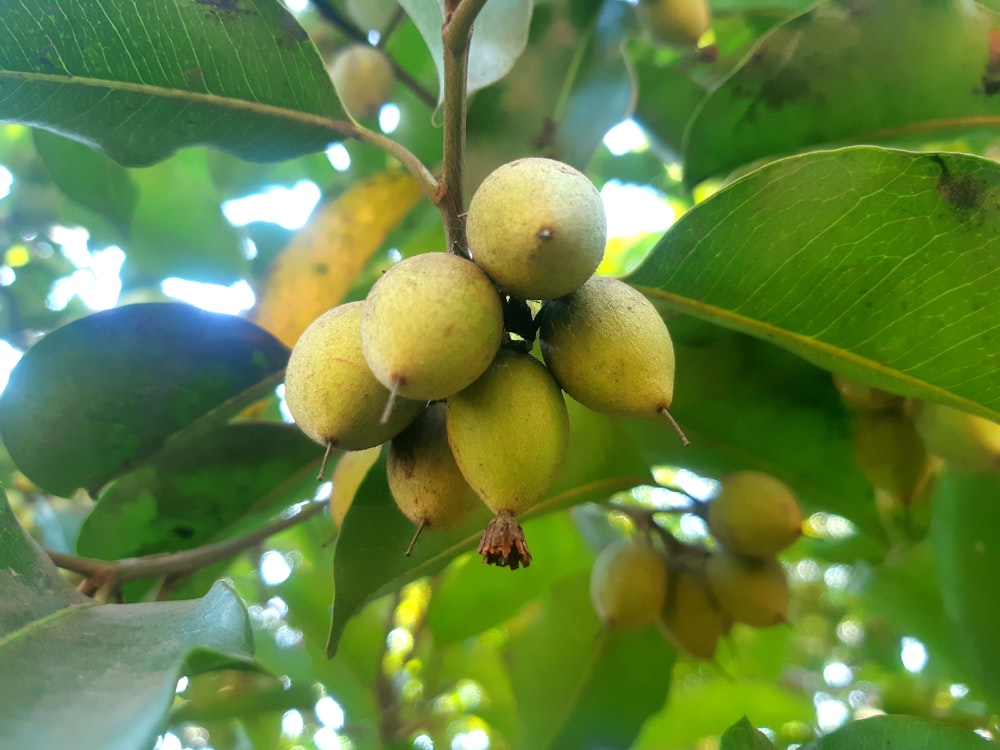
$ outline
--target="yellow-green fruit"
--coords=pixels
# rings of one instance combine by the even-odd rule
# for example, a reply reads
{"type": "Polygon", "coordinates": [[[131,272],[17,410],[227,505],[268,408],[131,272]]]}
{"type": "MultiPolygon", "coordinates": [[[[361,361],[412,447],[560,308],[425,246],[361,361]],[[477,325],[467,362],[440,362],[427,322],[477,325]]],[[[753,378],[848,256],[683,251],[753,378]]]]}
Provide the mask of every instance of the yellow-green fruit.
{"type": "Polygon", "coordinates": [[[956,468],[968,471],[983,471],[1000,468],[1000,424],[953,408],[930,402],[914,404],[913,416],[916,429],[930,452],[956,468]]]}
{"type": "Polygon", "coordinates": [[[395,87],[395,76],[390,63],[381,51],[368,45],[356,44],[341,51],[334,60],[330,73],[338,95],[344,107],[350,115],[356,119],[367,119],[375,117],[379,112],[382,106],[390,100],[395,87]]]}
{"type": "Polygon", "coordinates": [[[631,540],[619,540],[607,546],[598,556],[593,565],[590,582],[591,601],[598,616],[610,628],[624,630],[641,628],[653,623],[660,617],[667,591],[667,569],[661,554],[647,544],[631,540]]]}
{"type": "Polygon", "coordinates": [[[459,470],[448,442],[446,422],[446,406],[444,402],[437,402],[429,406],[410,426],[391,441],[387,465],[388,484],[397,506],[413,523],[437,529],[447,529],[458,525],[475,508],[480,506],[478,498],[459,470]]]}
{"type": "Polygon", "coordinates": [[[343,520],[368,472],[377,460],[381,451],[380,445],[363,450],[347,452],[339,460],[331,477],[332,485],[330,501],[331,512],[334,523],[337,528],[341,528],[343,520]]]}
{"type": "Polygon", "coordinates": [[[489,366],[498,350],[503,332],[503,314],[500,299],[492,283],[475,264],[456,255],[437,252],[415,256],[401,262],[382,275],[369,292],[361,322],[361,338],[364,357],[375,376],[382,384],[407,398],[434,400],[448,397],[474,382],[489,366]]]}
{"type": "Polygon", "coordinates": [[[675,646],[698,658],[710,659],[714,657],[719,639],[727,632],[727,619],[711,596],[706,579],[694,572],[682,571],[671,576],[666,604],[663,611],[663,622],[675,646]]]}
{"type": "Polygon", "coordinates": [[[641,0],[638,7],[640,17],[651,33],[656,42],[666,44],[687,45],[694,46],[711,25],[711,15],[707,0],[641,0]]]}
{"type": "Polygon", "coordinates": [[[849,406],[860,411],[874,412],[901,411],[904,403],[903,397],[878,389],[846,377],[834,374],[833,381],[844,402],[849,406]]]}
{"type": "Polygon", "coordinates": [[[734,555],[713,555],[708,561],[707,570],[708,581],[712,594],[724,613],[730,615],[734,621],[758,627],[772,626],[786,621],[790,594],[786,576],[781,564],[773,557],[761,560],[742,558],[734,555]]]}
{"type": "Polygon", "coordinates": [[[346,0],[346,10],[351,19],[363,30],[367,31],[372,30],[384,31],[390,23],[395,13],[400,9],[397,0],[346,0]]]}
{"type": "Polygon", "coordinates": [[[859,465],[874,487],[889,493],[906,504],[912,502],[930,479],[932,472],[931,461],[924,443],[917,432],[910,418],[901,412],[870,412],[858,411],[853,419],[854,452],[859,465]]]}
{"type": "Polygon", "coordinates": [[[360,301],[339,306],[321,315],[303,332],[292,351],[285,375],[285,398],[291,414],[304,433],[320,444],[347,450],[360,450],[381,444],[405,428],[425,407],[425,403],[403,399],[397,400],[394,411],[386,424],[381,424],[380,420],[389,392],[374,376],[367,365],[361,351],[360,325],[364,304],[360,301]]]}
{"type": "Polygon", "coordinates": [[[482,182],[471,200],[467,218],[468,241],[474,259],[500,287],[510,294],[523,299],[549,299],[563,296],[577,289],[593,274],[603,257],[607,236],[606,214],[600,195],[587,177],[569,165],[550,159],[532,157],[517,160],[499,167],[482,182]]]}
{"type": "Polygon", "coordinates": [[[490,510],[496,513],[506,511],[516,516],[536,503],[548,489],[566,454],[569,432],[568,412],[560,389],[544,365],[529,354],[503,348],[489,369],[472,385],[448,399],[447,418],[448,438],[457,463],[466,479],[490,510]]]}
{"type": "Polygon", "coordinates": [[[597,411],[614,416],[655,416],[671,405],[673,392],[675,363],[673,346],[667,327],[653,305],[640,293],[627,284],[614,278],[594,277],[571,295],[545,304],[540,315],[540,343],[545,362],[563,389],[577,401],[597,411]]]}
{"type": "Polygon", "coordinates": [[[709,504],[708,525],[712,534],[729,551],[735,554],[759,557],[769,557],[787,548],[798,539],[802,532],[802,514],[797,501],[789,488],[775,477],[756,471],[739,471],[726,476],[721,480],[721,491],[709,504]]]}

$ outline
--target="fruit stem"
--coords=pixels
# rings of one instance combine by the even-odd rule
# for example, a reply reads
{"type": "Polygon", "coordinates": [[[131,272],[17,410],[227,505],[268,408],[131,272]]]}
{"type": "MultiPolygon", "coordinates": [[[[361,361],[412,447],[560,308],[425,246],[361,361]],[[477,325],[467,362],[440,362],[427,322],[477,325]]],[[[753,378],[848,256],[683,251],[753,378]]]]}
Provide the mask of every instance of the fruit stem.
{"type": "Polygon", "coordinates": [[[418,525],[412,538],[405,552],[405,556],[409,557],[411,554],[419,537],[421,536],[422,532],[427,525],[426,519],[422,519],[418,525]]]}
{"type": "Polygon", "coordinates": [[[662,415],[670,422],[680,437],[684,447],[688,447],[691,443],[676,420],[674,418],[666,406],[662,406],[658,411],[662,415]]]}
{"type": "Polygon", "coordinates": [[[443,53],[443,146],[442,177],[435,202],[441,213],[445,228],[447,245],[450,251],[463,257],[469,257],[465,227],[465,160],[468,58],[473,22],[487,0],[446,0],[444,23],[442,29],[443,53]]]}
{"type": "Polygon", "coordinates": [[[386,404],[380,419],[380,424],[384,425],[388,423],[395,405],[399,389],[399,381],[394,381],[393,386],[389,393],[386,404]]]}
{"type": "Polygon", "coordinates": [[[317,482],[322,482],[326,472],[328,461],[332,453],[334,446],[332,442],[326,444],[325,450],[317,478],[317,482]]]}

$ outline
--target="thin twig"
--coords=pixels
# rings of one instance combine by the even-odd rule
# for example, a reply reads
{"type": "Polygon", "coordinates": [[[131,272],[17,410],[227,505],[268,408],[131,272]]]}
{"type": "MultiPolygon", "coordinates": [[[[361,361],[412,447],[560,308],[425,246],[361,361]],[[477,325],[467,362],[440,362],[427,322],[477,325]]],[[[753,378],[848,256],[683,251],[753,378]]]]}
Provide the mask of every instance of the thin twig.
{"type": "Polygon", "coordinates": [[[88,589],[96,590],[102,587],[117,585],[125,581],[147,578],[170,577],[181,577],[234,556],[273,535],[312,518],[325,510],[329,502],[324,501],[311,504],[293,516],[279,519],[245,535],[175,553],[157,554],[111,561],[75,556],[51,550],[45,550],[50,558],[58,567],[86,576],[89,582],[88,589]]]}
{"type": "Polygon", "coordinates": [[[342,134],[377,147],[396,159],[416,178],[422,190],[428,198],[437,203],[439,191],[437,180],[427,167],[410,151],[406,147],[385,135],[378,133],[358,124],[344,121],[334,121],[342,134]]]}
{"type": "Polygon", "coordinates": [[[465,152],[468,58],[473,22],[487,0],[446,0],[444,25],[442,29],[444,78],[443,147],[443,174],[435,203],[441,212],[445,227],[447,244],[451,252],[468,257],[464,215],[465,209],[465,152]]]}

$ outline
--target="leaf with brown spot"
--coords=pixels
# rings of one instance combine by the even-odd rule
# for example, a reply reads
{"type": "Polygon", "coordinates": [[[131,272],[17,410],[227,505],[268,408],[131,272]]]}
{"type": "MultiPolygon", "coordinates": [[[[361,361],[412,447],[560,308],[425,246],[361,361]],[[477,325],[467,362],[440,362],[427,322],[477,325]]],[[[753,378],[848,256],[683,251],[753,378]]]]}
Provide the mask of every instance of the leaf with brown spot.
{"type": "Polygon", "coordinates": [[[294,345],[302,331],[322,313],[342,302],[360,272],[388,235],[415,205],[420,195],[418,183],[406,173],[381,173],[357,182],[335,201],[320,206],[303,229],[296,234],[275,260],[254,317],[255,321],[289,346],[294,345]]]}

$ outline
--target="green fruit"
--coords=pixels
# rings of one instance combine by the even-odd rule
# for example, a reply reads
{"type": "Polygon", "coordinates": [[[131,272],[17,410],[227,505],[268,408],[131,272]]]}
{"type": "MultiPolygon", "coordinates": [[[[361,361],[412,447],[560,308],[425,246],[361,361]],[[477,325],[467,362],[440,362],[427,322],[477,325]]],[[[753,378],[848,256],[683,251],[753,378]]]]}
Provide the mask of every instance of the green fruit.
{"type": "Polygon", "coordinates": [[[464,520],[473,509],[480,506],[478,498],[459,470],[448,442],[445,402],[437,402],[429,406],[410,426],[391,441],[387,465],[388,484],[397,506],[414,524],[439,529],[453,528],[464,520]]]}
{"type": "Polygon", "coordinates": [[[395,75],[387,58],[380,50],[365,44],[356,44],[348,47],[339,53],[333,63],[330,74],[339,97],[346,111],[356,119],[369,119],[377,116],[382,106],[391,99],[395,85],[395,75]]]}
{"type": "Polygon", "coordinates": [[[545,362],[563,389],[576,400],[594,410],[614,416],[654,416],[664,412],[672,402],[675,363],[673,346],[667,327],[653,305],[640,293],[625,283],[613,278],[594,277],[568,297],[546,303],[540,314],[540,343],[545,362]]]}
{"type": "Polygon", "coordinates": [[[853,420],[854,453],[859,465],[873,486],[888,493],[906,504],[910,503],[920,494],[932,475],[931,459],[923,442],[910,419],[901,412],[870,412],[858,411],[853,420]]]}
{"type": "Polygon", "coordinates": [[[320,444],[345,450],[360,450],[381,444],[405,428],[425,407],[425,403],[403,399],[398,400],[394,411],[386,424],[381,424],[380,419],[389,393],[372,374],[365,362],[361,349],[360,326],[364,304],[360,301],[339,306],[321,315],[303,332],[292,351],[285,375],[285,398],[292,416],[305,434],[320,444]]]}
{"type": "Polygon", "coordinates": [[[593,274],[603,257],[607,236],[605,210],[599,193],[586,176],[568,165],[549,159],[532,157],[520,159],[499,167],[482,182],[471,200],[467,218],[467,235],[473,258],[502,289],[520,299],[549,299],[563,296],[575,290],[593,274]]]}
{"type": "Polygon", "coordinates": [[[591,601],[598,616],[608,627],[621,630],[642,628],[655,622],[659,617],[664,604],[667,590],[667,570],[663,557],[648,544],[631,540],[619,540],[607,546],[596,559],[592,569],[590,583],[591,601]]]}
{"type": "Polygon", "coordinates": [[[711,15],[707,0],[642,0],[637,7],[640,17],[651,33],[654,40],[659,43],[694,46],[711,25],[711,15]]]}
{"type": "Polygon", "coordinates": [[[330,501],[331,514],[336,528],[340,529],[347,512],[352,504],[358,490],[371,468],[378,459],[381,452],[381,446],[375,446],[367,449],[345,453],[338,461],[331,477],[332,486],[330,501]]]}
{"type": "Polygon", "coordinates": [[[476,265],[465,259],[449,253],[428,253],[404,260],[386,272],[369,291],[361,323],[361,338],[364,357],[376,378],[386,387],[405,397],[426,400],[446,398],[474,382],[489,366],[498,350],[503,333],[503,314],[500,299],[492,283],[476,265]]]}
{"type": "Polygon", "coordinates": [[[681,571],[671,576],[668,586],[669,591],[663,613],[663,623],[673,644],[678,648],[698,658],[707,659],[714,658],[718,642],[728,629],[727,620],[714,600],[703,576],[690,571],[681,571]]]}
{"type": "Polygon", "coordinates": [[[516,516],[537,503],[548,489],[565,456],[569,433],[568,413],[559,387],[543,364],[527,353],[502,348],[489,369],[472,385],[448,399],[447,418],[448,437],[457,463],[466,479],[490,510],[496,513],[504,511],[516,516]]]}
{"type": "Polygon", "coordinates": [[[774,557],[761,560],[743,558],[732,555],[712,555],[707,564],[707,577],[712,594],[722,610],[736,621],[756,627],[769,627],[786,621],[790,594],[784,569],[774,557]]]}
{"type": "Polygon", "coordinates": [[[844,402],[849,406],[860,411],[873,412],[901,411],[904,403],[904,398],[839,375],[833,374],[833,381],[844,402]]]}
{"type": "Polygon", "coordinates": [[[1000,424],[947,406],[929,402],[913,404],[913,415],[915,427],[929,451],[956,468],[968,471],[985,471],[1000,468],[1000,424]]]}
{"type": "Polygon", "coordinates": [[[765,473],[754,471],[739,471],[721,479],[721,492],[709,503],[708,525],[711,532],[726,549],[735,554],[759,557],[769,557],[787,548],[798,539],[802,532],[802,514],[797,501],[789,488],[779,480],[765,473]]]}

